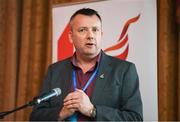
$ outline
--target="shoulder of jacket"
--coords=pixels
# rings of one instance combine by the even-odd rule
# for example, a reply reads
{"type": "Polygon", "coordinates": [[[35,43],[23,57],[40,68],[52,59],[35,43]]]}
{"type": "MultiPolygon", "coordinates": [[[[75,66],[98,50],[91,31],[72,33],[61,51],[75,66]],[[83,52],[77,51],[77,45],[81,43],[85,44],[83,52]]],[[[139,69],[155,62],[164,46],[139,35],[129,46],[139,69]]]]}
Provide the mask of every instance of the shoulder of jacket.
{"type": "Polygon", "coordinates": [[[107,55],[105,55],[107,59],[108,57],[108,60],[112,63],[110,64],[117,65],[121,65],[119,64],[124,65],[130,66],[128,65],[134,65],[134,63],[132,63],[132,62],[120,59],[106,54],[107,55]]]}
{"type": "Polygon", "coordinates": [[[49,65],[49,68],[54,68],[52,69],[56,68],[54,69],[62,67],[69,65],[71,61],[70,62],[71,57],[68,58],[60,61],[58,61],[54,63],[49,65]]]}

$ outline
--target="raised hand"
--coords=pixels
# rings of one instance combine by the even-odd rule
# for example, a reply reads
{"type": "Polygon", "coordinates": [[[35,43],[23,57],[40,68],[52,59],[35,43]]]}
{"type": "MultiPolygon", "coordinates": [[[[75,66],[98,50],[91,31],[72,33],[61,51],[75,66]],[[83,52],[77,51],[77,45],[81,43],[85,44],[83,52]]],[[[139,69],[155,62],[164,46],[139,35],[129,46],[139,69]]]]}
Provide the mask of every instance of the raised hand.
{"type": "Polygon", "coordinates": [[[69,93],[64,100],[64,106],[68,109],[74,109],[85,115],[90,117],[90,115],[91,117],[90,112],[93,108],[94,107],[89,98],[86,94],[86,93],[79,89],[75,89],[77,90],[74,92],[69,93]]]}

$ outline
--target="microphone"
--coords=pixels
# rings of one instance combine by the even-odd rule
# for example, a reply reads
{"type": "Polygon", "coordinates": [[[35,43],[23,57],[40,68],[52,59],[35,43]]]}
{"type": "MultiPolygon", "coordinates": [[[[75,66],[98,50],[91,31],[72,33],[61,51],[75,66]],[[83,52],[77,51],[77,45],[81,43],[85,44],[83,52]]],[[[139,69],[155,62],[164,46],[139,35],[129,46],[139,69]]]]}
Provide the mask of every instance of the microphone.
{"type": "Polygon", "coordinates": [[[61,89],[59,88],[55,88],[50,91],[51,92],[46,93],[41,96],[35,98],[31,101],[21,106],[9,111],[1,112],[0,113],[0,119],[2,119],[7,115],[16,111],[20,110],[29,106],[34,106],[32,105],[40,104],[40,103],[49,99],[55,96],[59,96],[61,93],[61,89]]]}
{"type": "Polygon", "coordinates": [[[53,97],[55,96],[59,96],[61,93],[61,89],[59,88],[55,88],[53,89],[49,92],[44,94],[43,95],[38,97],[33,100],[34,103],[39,104],[44,101],[48,100],[53,97]]]}

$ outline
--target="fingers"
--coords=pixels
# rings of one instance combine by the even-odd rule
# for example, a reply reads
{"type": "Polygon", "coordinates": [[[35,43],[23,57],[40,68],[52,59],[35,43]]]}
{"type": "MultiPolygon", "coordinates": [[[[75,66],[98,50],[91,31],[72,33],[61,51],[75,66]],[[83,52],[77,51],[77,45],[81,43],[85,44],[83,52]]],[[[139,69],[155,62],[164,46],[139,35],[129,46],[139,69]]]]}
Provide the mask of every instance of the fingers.
{"type": "Polygon", "coordinates": [[[71,104],[78,104],[79,102],[79,100],[77,99],[73,99],[69,100],[63,103],[65,104],[62,105],[67,106],[71,104]]]}
{"type": "Polygon", "coordinates": [[[65,98],[64,100],[64,104],[63,105],[67,107],[65,108],[72,109],[78,109],[79,111],[83,111],[82,109],[87,106],[88,107],[91,102],[90,103],[89,97],[85,94],[87,93],[85,93],[81,90],[80,89],[76,89],[76,91],[74,92],[69,93],[65,98]]]}
{"type": "Polygon", "coordinates": [[[81,100],[84,94],[85,94],[82,90],[78,89],[75,90],[77,91],[69,93],[64,100],[64,104],[63,105],[67,107],[65,108],[72,109],[78,109],[80,105],[81,100]]]}
{"type": "Polygon", "coordinates": [[[66,105],[67,110],[68,109],[79,110],[79,104],[75,103],[71,103],[73,104],[66,105]]]}
{"type": "Polygon", "coordinates": [[[75,90],[77,91],[69,93],[64,100],[64,102],[66,102],[70,100],[79,99],[84,95],[82,94],[85,94],[82,90],[78,89],[75,90]]]}
{"type": "Polygon", "coordinates": [[[65,106],[64,105],[59,114],[60,120],[64,120],[66,118],[70,116],[76,111],[78,110],[76,109],[71,108],[73,109],[69,109],[65,106]]]}
{"type": "Polygon", "coordinates": [[[81,100],[83,97],[85,93],[81,90],[79,89],[78,89],[74,92],[69,93],[66,97],[65,96],[63,107],[60,113],[60,117],[65,118],[71,116],[75,111],[79,111],[79,108],[82,108],[80,107],[81,105],[81,100]]]}
{"type": "Polygon", "coordinates": [[[64,102],[66,102],[70,100],[77,99],[78,99],[77,93],[75,92],[71,92],[73,93],[69,93],[64,100],[64,102]]]}
{"type": "Polygon", "coordinates": [[[73,113],[78,110],[78,109],[72,106],[73,107],[68,106],[70,107],[64,106],[65,110],[69,112],[73,113]]]}

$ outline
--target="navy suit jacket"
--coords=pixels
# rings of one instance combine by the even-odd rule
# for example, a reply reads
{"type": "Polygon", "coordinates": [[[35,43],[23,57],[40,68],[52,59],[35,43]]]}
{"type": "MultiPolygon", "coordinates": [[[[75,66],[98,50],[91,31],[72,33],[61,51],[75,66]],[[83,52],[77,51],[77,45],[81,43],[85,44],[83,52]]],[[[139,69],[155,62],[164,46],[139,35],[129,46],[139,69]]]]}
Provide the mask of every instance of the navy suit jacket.
{"type": "MultiPolygon", "coordinates": [[[[106,121],[110,120],[111,121],[116,120],[121,121],[128,120],[126,121],[132,120],[139,121],[143,120],[142,107],[142,102],[140,93],[139,88],[139,81],[136,69],[134,64],[129,62],[125,61],[109,56],[104,53],[102,53],[99,69],[92,96],[90,99],[93,104],[96,108],[97,112],[96,119],[94,120],[101,121],[106,121]]],[[[51,89],[59,87],[62,90],[62,94],[60,96],[52,98],[50,100],[35,106],[30,116],[30,120],[58,120],[58,115],[60,111],[63,106],[63,100],[67,95],[70,91],[72,83],[72,66],[70,58],[61,61],[56,63],[49,66],[48,72],[44,80],[42,88],[40,94],[50,91],[51,89]]]]}

